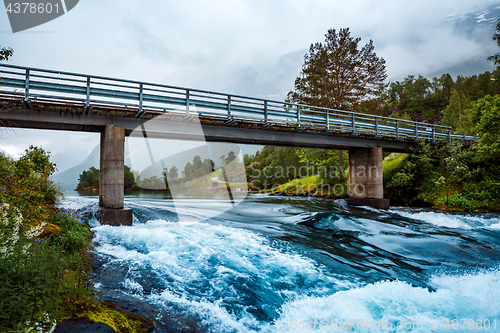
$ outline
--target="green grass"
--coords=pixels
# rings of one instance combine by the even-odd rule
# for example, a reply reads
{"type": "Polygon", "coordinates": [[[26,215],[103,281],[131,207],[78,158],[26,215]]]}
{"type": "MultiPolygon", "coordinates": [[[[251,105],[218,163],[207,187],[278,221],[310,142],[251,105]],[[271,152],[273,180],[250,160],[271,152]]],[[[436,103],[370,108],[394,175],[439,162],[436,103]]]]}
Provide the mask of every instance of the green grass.
{"type": "Polygon", "coordinates": [[[272,188],[269,192],[275,195],[307,195],[330,198],[331,197],[345,197],[347,194],[348,187],[343,184],[336,184],[341,186],[341,188],[336,187],[336,188],[326,185],[321,186],[318,175],[313,175],[308,177],[300,178],[292,180],[284,184],[272,188]]]}
{"type": "MultiPolygon", "coordinates": [[[[225,182],[220,181],[219,177],[223,169],[217,169],[211,173],[201,177],[176,185],[174,188],[182,188],[186,190],[191,190],[195,191],[198,190],[202,190],[206,188],[211,188],[213,182],[218,182],[220,187],[223,187],[225,184],[225,182]],[[218,180],[212,180],[215,176],[218,180]]],[[[248,183],[241,183],[229,182],[229,185],[233,188],[239,188],[243,190],[248,190],[248,183]]]]}
{"type": "Polygon", "coordinates": [[[318,175],[312,175],[312,176],[301,178],[295,179],[284,184],[277,186],[272,189],[272,193],[279,194],[277,193],[288,194],[299,194],[307,192],[312,192],[316,190],[317,184],[316,186],[318,175]]]}
{"type": "Polygon", "coordinates": [[[386,157],[383,161],[383,174],[390,173],[399,167],[404,160],[408,157],[408,154],[396,153],[391,153],[390,155],[386,157]]]}

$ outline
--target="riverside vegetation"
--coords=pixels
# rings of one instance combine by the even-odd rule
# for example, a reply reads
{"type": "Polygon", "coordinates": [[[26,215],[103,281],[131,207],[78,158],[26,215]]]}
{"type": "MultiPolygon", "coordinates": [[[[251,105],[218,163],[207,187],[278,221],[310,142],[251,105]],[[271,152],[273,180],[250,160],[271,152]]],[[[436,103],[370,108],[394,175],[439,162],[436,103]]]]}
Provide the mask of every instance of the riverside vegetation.
{"type": "Polygon", "coordinates": [[[49,154],[41,148],[30,146],[24,155],[16,161],[0,153],[0,332],[52,332],[58,323],[67,318],[74,317],[85,317],[112,327],[118,332],[147,332],[141,321],[128,318],[119,312],[108,309],[100,303],[98,294],[92,287],[91,260],[88,252],[91,246],[92,234],[88,225],[79,219],[75,210],[56,208],[55,204],[62,195],[50,178],[56,169],[56,165],[50,162],[49,154]]]}
{"type": "MultiPolygon", "coordinates": [[[[420,143],[410,150],[408,154],[393,154],[386,158],[383,164],[385,197],[390,199],[393,204],[414,205],[429,205],[439,208],[455,210],[498,210],[500,206],[500,173],[498,161],[500,157],[500,68],[477,75],[459,76],[454,80],[448,73],[430,80],[420,75],[410,75],[402,81],[385,84],[385,60],[376,56],[372,40],[359,49],[360,38],[351,37],[349,29],[331,30],[326,34],[324,43],[311,44],[309,51],[305,56],[302,70],[295,82],[295,87],[288,95],[288,101],[324,107],[350,110],[358,112],[448,126],[455,132],[463,134],[475,134],[479,140],[474,146],[467,150],[457,142],[439,145],[420,143]]],[[[254,156],[245,156],[245,164],[252,187],[267,190],[277,194],[317,195],[331,197],[345,197],[348,188],[342,160],[347,159],[345,154],[316,150],[279,147],[265,147],[254,156]],[[302,169],[308,171],[297,176],[297,171],[302,169]]],[[[500,19],[492,38],[500,48],[500,19]]],[[[487,58],[500,67],[500,53],[487,58]]]]}
{"type": "MultiPolygon", "coordinates": [[[[458,141],[437,145],[421,142],[417,144],[406,154],[391,154],[384,159],[383,164],[385,197],[390,199],[392,204],[400,205],[429,206],[442,209],[466,211],[498,211],[500,207],[500,115],[500,95],[486,96],[470,103],[460,116],[461,120],[458,124],[466,124],[469,133],[475,134],[478,138],[478,143],[467,149],[458,141]]],[[[266,147],[252,156],[244,156],[247,167],[247,176],[252,187],[266,190],[276,194],[289,195],[307,195],[342,198],[347,195],[347,178],[336,152],[313,149],[300,149],[284,147],[266,147]]],[[[343,160],[347,159],[346,152],[343,152],[343,160]]],[[[450,113],[446,113],[444,119],[448,119],[450,113]]]]}
{"type": "MultiPolygon", "coordinates": [[[[467,149],[458,141],[437,145],[421,142],[416,145],[406,154],[391,154],[385,158],[383,164],[385,197],[397,205],[430,206],[442,209],[468,211],[498,211],[500,207],[500,105],[500,85],[497,79],[499,71],[487,72],[478,76],[458,77],[455,82],[446,74],[439,79],[434,78],[432,82],[422,77],[409,77],[403,82],[392,83],[371,106],[379,104],[378,108],[361,110],[364,112],[452,126],[455,132],[477,135],[478,142],[467,149]]],[[[275,194],[290,195],[308,195],[338,198],[346,197],[348,190],[346,169],[341,166],[348,159],[347,152],[343,152],[341,159],[335,151],[266,146],[255,154],[243,156],[250,188],[268,191],[275,194]]]]}

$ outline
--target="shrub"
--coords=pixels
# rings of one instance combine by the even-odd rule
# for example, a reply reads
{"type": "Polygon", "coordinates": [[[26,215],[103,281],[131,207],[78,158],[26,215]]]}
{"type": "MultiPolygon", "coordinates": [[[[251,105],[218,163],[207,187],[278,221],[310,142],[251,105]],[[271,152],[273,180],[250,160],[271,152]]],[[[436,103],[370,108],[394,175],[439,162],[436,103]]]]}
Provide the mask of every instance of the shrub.
{"type": "Polygon", "coordinates": [[[78,220],[74,211],[58,209],[52,206],[61,195],[50,179],[56,167],[49,161],[49,155],[43,149],[31,146],[19,160],[15,161],[0,154],[0,250],[0,332],[34,331],[43,332],[53,330],[55,323],[65,317],[75,315],[94,308],[96,303],[96,297],[92,289],[90,279],[90,263],[85,253],[90,244],[92,236],[89,227],[78,220]]]}

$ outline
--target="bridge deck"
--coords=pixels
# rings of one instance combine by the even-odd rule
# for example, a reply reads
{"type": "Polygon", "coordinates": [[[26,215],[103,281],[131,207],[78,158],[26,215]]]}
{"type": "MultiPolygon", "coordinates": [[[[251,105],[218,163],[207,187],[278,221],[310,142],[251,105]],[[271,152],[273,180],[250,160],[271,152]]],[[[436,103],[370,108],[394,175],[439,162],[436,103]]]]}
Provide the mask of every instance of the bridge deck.
{"type": "Polygon", "coordinates": [[[14,126],[34,128],[85,131],[101,131],[103,126],[110,123],[125,127],[128,133],[147,121],[159,116],[166,122],[176,124],[159,128],[152,136],[202,140],[190,134],[190,128],[197,120],[202,124],[206,140],[261,144],[288,145],[310,147],[338,148],[383,146],[386,150],[398,151],[407,149],[415,140],[428,140],[434,142],[448,141],[452,139],[475,140],[473,136],[451,134],[451,128],[437,125],[290,103],[142,82],[0,64],[0,102],[4,111],[0,114],[4,121],[2,126],[14,126]]]}

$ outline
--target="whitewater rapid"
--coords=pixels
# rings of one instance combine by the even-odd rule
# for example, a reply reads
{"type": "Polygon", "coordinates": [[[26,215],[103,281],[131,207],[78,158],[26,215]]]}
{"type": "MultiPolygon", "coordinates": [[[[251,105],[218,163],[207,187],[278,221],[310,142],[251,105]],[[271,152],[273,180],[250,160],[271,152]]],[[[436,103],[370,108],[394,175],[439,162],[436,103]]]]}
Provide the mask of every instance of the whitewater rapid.
{"type": "Polygon", "coordinates": [[[194,219],[188,222],[177,222],[173,206],[167,200],[154,198],[127,198],[126,205],[134,210],[134,226],[113,227],[101,225],[92,217],[96,207],[96,197],[71,197],[61,204],[66,207],[79,209],[80,215],[88,220],[94,233],[94,253],[97,259],[95,283],[105,298],[126,302],[154,319],[157,324],[156,332],[182,332],[188,328],[216,332],[295,332],[316,330],[335,332],[469,332],[488,322],[489,328],[481,327],[483,331],[500,332],[500,282],[499,237],[500,216],[493,214],[451,214],[418,209],[396,208],[380,211],[363,208],[351,210],[341,201],[251,196],[234,209],[214,218],[203,220],[203,210],[218,203],[201,198],[196,206],[186,201],[194,219]]]}

